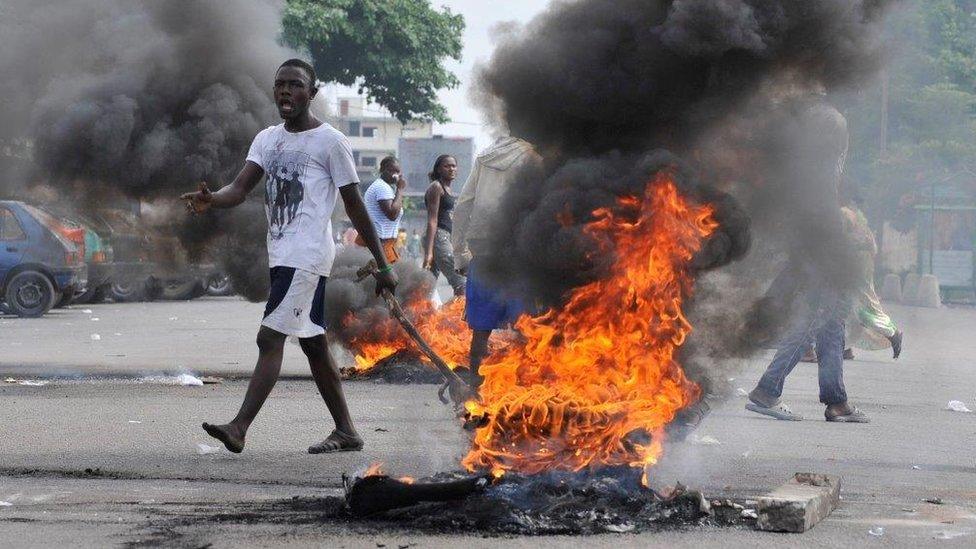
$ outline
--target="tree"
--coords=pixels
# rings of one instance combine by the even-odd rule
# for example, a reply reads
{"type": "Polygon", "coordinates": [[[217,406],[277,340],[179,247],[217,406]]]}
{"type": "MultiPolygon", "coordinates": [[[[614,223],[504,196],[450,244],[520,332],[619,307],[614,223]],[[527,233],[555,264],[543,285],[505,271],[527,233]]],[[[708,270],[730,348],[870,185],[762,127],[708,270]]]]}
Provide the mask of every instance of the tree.
{"type": "Polygon", "coordinates": [[[924,2],[914,2],[897,11],[887,23],[886,33],[890,51],[887,153],[882,156],[880,146],[882,97],[880,84],[840,100],[848,117],[852,134],[851,154],[847,171],[872,199],[867,203],[869,215],[878,227],[885,220],[892,219],[912,195],[926,194],[932,181],[946,180],[948,173],[976,173],[976,0],[928,0],[924,2]]]}
{"type": "Polygon", "coordinates": [[[428,0],[287,0],[282,19],[284,42],[290,46],[306,50],[311,56],[320,80],[347,85],[358,85],[360,93],[388,109],[403,123],[414,118],[444,122],[448,120],[446,109],[437,101],[437,90],[458,87],[459,79],[442,65],[446,59],[460,60],[462,49],[461,35],[464,28],[463,16],[453,14],[448,8],[438,11],[432,8],[428,0]]]}

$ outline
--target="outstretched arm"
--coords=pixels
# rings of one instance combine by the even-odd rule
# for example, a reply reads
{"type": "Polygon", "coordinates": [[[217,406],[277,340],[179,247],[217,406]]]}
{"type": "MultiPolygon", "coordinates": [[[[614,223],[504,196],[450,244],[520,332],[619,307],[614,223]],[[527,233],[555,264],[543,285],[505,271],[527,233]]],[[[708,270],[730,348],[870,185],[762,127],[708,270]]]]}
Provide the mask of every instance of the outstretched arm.
{"type": "Polygon", "coordinates": [[[212,208],[232,208],[244,202],[248,193],[257,185],[264,173],[263,169],[252,161],[246,161],[244,166],[232,183],[212,193],[205,182],[201,182],[197,191],[181,195],[181,199],[187,201],[187,208],[194,213],[203,213],[212,208]]]}

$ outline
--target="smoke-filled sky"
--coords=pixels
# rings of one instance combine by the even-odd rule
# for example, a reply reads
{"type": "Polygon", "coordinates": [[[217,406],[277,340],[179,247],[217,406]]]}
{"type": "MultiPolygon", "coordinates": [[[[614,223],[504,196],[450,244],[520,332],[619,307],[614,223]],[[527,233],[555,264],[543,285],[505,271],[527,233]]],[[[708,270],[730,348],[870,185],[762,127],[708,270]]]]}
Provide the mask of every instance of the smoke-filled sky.
{"type": "MultiPolygon", "coordinates": [[[[513,134],[535,144],[549,166],[519,172],[503,205],[487,258],[498,282],[515,280],[535,297],[556,306],[569,289],[602,276],[613,255],[598,248],[583,228],[594,209],[612,206],[619,195],[638,196],[659,169],[675,170],[679,187],[686,196],[714,204],[720,227],[695,262],[698,267],[715,268],[743,258],[754,240],[764,247],[779,247],[779,268],[788,264],[817,281],[839,289],[853,283],[857,272],[841,220],[838,190],[848,146],[848,124],[823,93],[860,86],[882,66],[883,54],[879,21],[888,1],[868,0],[581,0],[555,3],[528,24],[505,35],[485,69],[477,75],[483,109],[508,126],[513,134]]],[[[756,290],[772,273],[749,267],[705,291],[694,312],[699,346],[730,353],[741,345],[733,339],[755,314],[756,290]]],[[[754,329],[746,341],[754,349],[761,339],[754,329]]]]}
{"type": "Polygon", "coordinates": [[[263,0],[230,0],[221,2],[128,0],[11,0],[0,6],[0,72],[6,76],[0,83],[0,138],[27,135],[34,139],[38,177],[58,180],[87,179],[102,181],[133,196],[146,197],[170,194],[200,180],[226,181],[256,132],[277,119],[270,98],[270,85],[276,65],[292,54],[275,42],[281,27],[276,7],[263,0]]]}

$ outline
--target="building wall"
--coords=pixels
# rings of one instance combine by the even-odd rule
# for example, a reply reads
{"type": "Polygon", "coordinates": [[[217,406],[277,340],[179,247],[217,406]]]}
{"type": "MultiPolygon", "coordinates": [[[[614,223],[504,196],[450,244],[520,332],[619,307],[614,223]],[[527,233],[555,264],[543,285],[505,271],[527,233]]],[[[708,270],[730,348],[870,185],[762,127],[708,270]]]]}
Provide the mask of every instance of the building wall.
{"type": "Polygon", "coordinates": [[[419,138],[430,137],[433,133],[432,123],[412,121],[404,125],[379,106],[365,104],[363,97],[339,97],[338,107],[333,124],[349,138],[357,164],[357,169],[361,181],[366,184],[376,178],[379,163],[383,157],[396,154],[400,137],[419,138]]]}
{"type": "Polygon", "coordinates": [[[453,186],[452,193],[456,195],[460,193],[470,173],[473,166],[475,147],[473,138],[463,137],[450,137],[435,136],[424,138],[403,137],[399,141],[398,154],[403,172],[408,182],[408,192],[424,193],[429,185],[428,175],[437,157],[443,154],[450,154],[457,159],[459,168],[458,177],[453,186]]]}

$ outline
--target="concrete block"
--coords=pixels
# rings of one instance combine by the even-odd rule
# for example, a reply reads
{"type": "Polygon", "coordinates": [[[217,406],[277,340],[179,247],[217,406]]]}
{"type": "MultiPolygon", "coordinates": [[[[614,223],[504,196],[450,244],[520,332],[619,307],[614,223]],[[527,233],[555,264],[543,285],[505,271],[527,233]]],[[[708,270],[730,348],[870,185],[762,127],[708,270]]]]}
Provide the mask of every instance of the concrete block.
{"type": "Polygon", "coordinates": [[[906,275],[904,283],[902,295],[902,302],[907,305],[915,305],[918,298],[918,292],[920,277],[917,273],[910,273],[906,275]]]}
{"type": "Polygon", "coordinates": [[[902,302],[902,287],[900,277],[896,274],[887,274],[884,279],[881,291],[881,299],[885,301],[896,302],[902,302]]]}
{"type": "Polygon", "coordinates": [[[938,278],[934,275],[924,275],[920,278],[916,301],[916,306],[930,308],[939,308],[941,305],[941,299],[938,278]]]}
{"type": "Polygon", "coordinates": [[[805,473],[795,473],[794,478],[765,496],[759,498],[757,508],[758,519],[757,526],[760,530],[799,533],[805,532],[827,517],[839,505],[840,478],[821,474],[805,473]]]}

